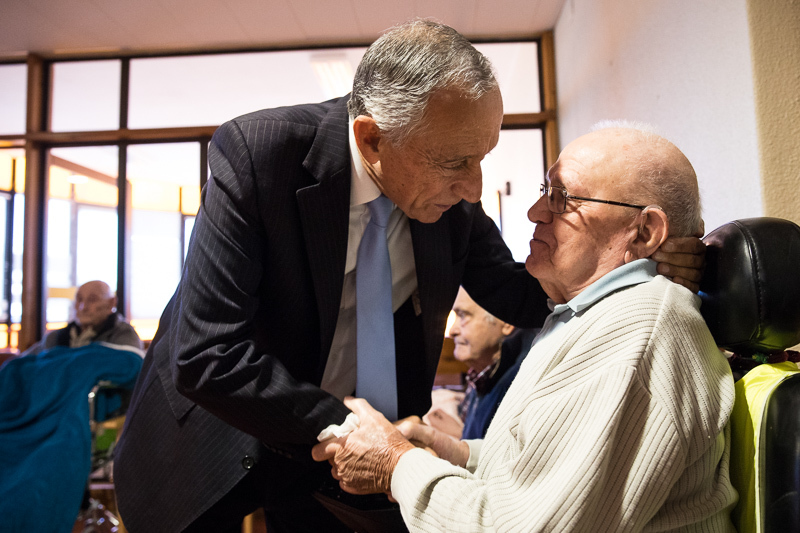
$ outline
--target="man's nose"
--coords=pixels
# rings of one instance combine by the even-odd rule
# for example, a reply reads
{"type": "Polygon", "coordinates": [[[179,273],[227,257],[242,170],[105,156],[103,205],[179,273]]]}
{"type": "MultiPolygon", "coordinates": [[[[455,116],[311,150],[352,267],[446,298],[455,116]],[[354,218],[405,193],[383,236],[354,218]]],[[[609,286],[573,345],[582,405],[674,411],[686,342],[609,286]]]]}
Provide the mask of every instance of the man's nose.
{"type": "Polygon", "coordinates": [[[532,205],[528,211],[528,218],[532,223],[549,222],[552,220],[553,214],[548,207],[547,197],[543,195],[532,205]]]}
{"type": "Polygon", "coordinates": [[[460,330],[458,326],[458,321],[457,321],[455,322],[454,322],[450,329],[449,334],[450,337],[455,337],[459,335],[460,334],[460,330]]]}
{"type": "Polygon", "coordinates": [[[472,203],[476,203],[481,200],[482,190],[482,173],[479,165],[475,170],[469,171],[459,178],[453,186],[453,191],[466,201],[472,203]]]}

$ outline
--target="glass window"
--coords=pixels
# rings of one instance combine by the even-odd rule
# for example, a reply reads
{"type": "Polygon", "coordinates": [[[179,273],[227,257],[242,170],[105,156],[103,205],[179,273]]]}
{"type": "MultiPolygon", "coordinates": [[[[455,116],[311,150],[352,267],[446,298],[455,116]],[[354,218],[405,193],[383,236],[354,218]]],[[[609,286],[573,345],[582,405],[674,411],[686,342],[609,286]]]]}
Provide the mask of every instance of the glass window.
{"type": "MultiPolygon", "coordinates": [[[[5,257],[5,252],[7,244],[7,234],[6,230],[8,226],[9,207],[11,203],[11,195],[0,191],[0,253],[0,257],[5,257]]],[[[5,284],[1,282],[5,280],[9,274],[5,262],[2,269],[3,277],[0,281],[0,322],[7,322],[9,318],[9,312],[10,304],[5,284]]]]}
{"type": "Polygon", "coordinates": [[[46,301],[46,319],[48,323],[63,323],[68,321],[70,317],[71,297],[74,291],[70,290],[74,287],[73,276],[73,259],[71,241],[72,204],[69,200],[55,198],[48,201],[47,208],[47,228],[46,283],[48,290],[46,301]]]}
{"type": "Polygon", "coordinates": [[[132,59],[130,69],[129,128],[148,128],[217,125],[242,114],[266,108],[327,100],[350,92],[354,73],[365,47],[319,51],[308,50],[132,59]],[[247,83],[238,83],[231,81],[241,79],[242,72],[247,72],[247,83]]]}
{"type": "Polygon", "coordinates": [[[119,149],[115,146],[92,146],[69,148],[53,148],[49,155],[47,219],[46,293],[46,314],[47,330],[60,327],[73,318],[72,304],[77,287],[88,281],[99,279],[115,288],[117,284],[118,244],[118,202],[117,173],[119,149]]]}
{"type": "Polygon", "coordinates": [[[188,253],[188,249],[190,241],[191,234],[195,223],[195,217],[184,217],[184,230],[183,234],[184,242],[184,260],[188,253]]]}
{"type": "Polygon", "coordinates": [[[182,223],[180,214],[176,211],[172,212],[140,209],[134,211],[132,216],[131,233],[131,320],[158,320],[169,299],[177,287],[181,271],[181,243],[182,223]]]}
{"type": "MultiPolygon", "coordinates": [[[[364,46],[339,49],[244,53],[133,59],[131,63],[129,128],[149,128],[217,125],[239,115],[265,108],[321,101],[347,94],[351,90],[353,76],[364,51],[364,46]],[[248,84],[230,83],[244,71],[248,72],[248,84]]],[[[475,46],[489,57],[495,67],[503,95],[505,113],[532,113],[540,111],[538,64],[538,44],[534,42],[482,43],[475,46]]]]}
{"type": "Polygon", "coordinates": [[[53,132],[70,131],[87,131],[114,130],[119,128],[120,83],[121,69],[121,60],[58,62],[52,65],[52,113],[51,128],[53,132]]]}
{"type": "Polygon", "coordinates": [[[27,80],[27,64],[10,64],[8,65],[0,65],[0,109],[0,135],[13,134],[23,134],[26,130],[27,80]]]}
{"type": "Polygon", "coordinates": [[[130,320],[142,339],[152,339],[160,315],[176,287],[180,278],[185,250],[184,235],[186,228],[184,208],[196,211],[194,196],[199,191],[200,171],[200,142],[188,143],[178,143],[133,145],[128,147],[128,179],[131,188],[130,267],[130,320]]]}
{"type": "Polygon", "coordinates": [[[538,42],[510,42],[508,43],[495,43],[475,44],[476,48],[489,58],[495,69],[503,98],[504,114],[535,113],[541,111],[538,53],[538,42]]]}
{"type": "Polygon", "coordinates": [[[516,260],[524,262],[530,252],[529,243],[535,226],[527,219],[527,211],[539,197],[538,189],[545,171],[544,166],[542,131],[538,129],[520,129],[518,130],[501,130],[498,145],[482,162],[483,178],[482,203],[487,214],[494,219],[501,231],[504,239],[516,260]]]}
{"type": "MultiPolygon", "coordinates": [[[[351,89],[352,77],[366,47],[328,49],[211,54],[131,59],[127,125],[134,129],[217,125],[236,116],[264,108],[321,101],[347,94],[351,89]],[[246,71],[248,84],[231,83],[246,71]]],[[[179,280],[200,200],[200,142],[127,145],[125,245],[125,313],[143,339],[151,339],[161,313],[179,280]]],[[[48,322],[68,320],[76,286],[91,279],[103,279],[113,286],[117,282],[119,243],[118,182],[119,146],[52,148],[48,167],[46,285],[48,322]]],[[[484,161],[484,207],[498,225],[517,260],[525,260],[533,227],[525,215],[538,194],[537,186],[544,171],[542,132],[538,129],[502,130],[499,145],[484,161]]],[[[51,72],[51,129],[56,132],[114,130],[119,127],[121,59],[77,61],[54,61],[51,72]]],[[[492,60],[500,83],[506,115],[541,112],[537,42],[480,43],[476,46],[492,60]]],[[[0,223],[13,205],[14,230],[10,314],[20,320],[21,268],[22,194],[11,194],[24,191],[24,158],[4,162],[0,148],[0,223]],[[9,168],[16,168],[15,181],[9,168]]],[[[0,65],[0,135],[7,126],[6,104],[25,113],[26,65],[0,65]],[[4,98],[11,83],[23,100],[12,105],[4,98]]],[[[7,285],[0,288],[0,315],[9,308],[7,285]]],[[[24,115],[17,123],[11,130],[24,133],[24,115]]]]}
{"type": "Polygon", "coordinates": [[[25,164],[24,150],[20,148],[0,149],[0,260],[2,264],[3,277],[0,281],[0,348],[16,348],[18,344],[19,323],[21,319],[22,267],[24,220],[24,181],[25,164]]]}
{"type": "MultiPolygon", "coordinates": [[[[24,240],[24,194],[17,193],[14,197],[13,235],[12,244],[12,262],[11,285],[11,321],[17,325],[21,320],[22,310],[22,287],[23,277],[22,260],[24,240]]],[[[16,342],[12,343],[16,347],[16,342]]]]}
{"type": "Polygon", "coordinates": [[[89,281],[96,280],[104,280],[114,291],[117,284],[118,226],[118,216],[116,208],[86,205],[78,205],[77,216],[76,271],[76,286],[78,287],[89,281]],[[102,248],[102,253],[98,253],[98,248],[102,248]]]}
{"type": "Polygon", "coordinates": [[[20,149],[0,149],[0,190],[11,190],[13,180],[17,171],[16,164],[16,160],[24,156],[24,152],[20,149]]]}
{"type": "Polygon", "coordinates": [[[55,199],[51,198],[48,202],[47,227],[47,283],[49,287],[68,288],[74,286],[73,279],[71,235],[72,204],[69,200],[55,199]]]}

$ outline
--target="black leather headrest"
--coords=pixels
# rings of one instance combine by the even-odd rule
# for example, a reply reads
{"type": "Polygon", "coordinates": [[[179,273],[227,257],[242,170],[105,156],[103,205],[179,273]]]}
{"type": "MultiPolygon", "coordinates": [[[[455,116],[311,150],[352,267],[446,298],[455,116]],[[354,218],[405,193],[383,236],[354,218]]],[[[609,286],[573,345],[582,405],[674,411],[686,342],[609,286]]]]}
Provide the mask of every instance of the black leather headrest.
{"type": "Polygon", "coordinates": [[[707,246],[706,267],[700,286],[701,312],[718,346],[741,355],[779,352],[800,343],[800,227],[788,220],[764,217],[737,220],[719,227],[703,239],[707,246]]]}

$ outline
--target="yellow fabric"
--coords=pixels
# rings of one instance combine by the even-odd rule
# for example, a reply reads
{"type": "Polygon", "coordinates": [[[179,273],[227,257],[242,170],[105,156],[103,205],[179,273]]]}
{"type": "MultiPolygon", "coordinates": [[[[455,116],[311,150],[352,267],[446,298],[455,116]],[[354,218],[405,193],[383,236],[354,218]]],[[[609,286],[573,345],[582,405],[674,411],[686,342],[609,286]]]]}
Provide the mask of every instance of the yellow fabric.
{"type": "Polygon", "coordinates": [[[780,383],[791,375],[799,372],[797,364],[788,361],[781,363],[760,365],[751,370],[735,384],[736,398],[731,420],[731,482],[739,493],[739,501],[732,513],[732,519],[739,533],[761,533],[763,529],[763,520],[761,516],[761,502],[758,496],[761,492],[759,473],[763,458],[760,453],[756,461],[756,451],[761,449],[762,429],[757,432],[753,428],[762,428],[761,422],[767,403],[773,391],[780,383]]]}

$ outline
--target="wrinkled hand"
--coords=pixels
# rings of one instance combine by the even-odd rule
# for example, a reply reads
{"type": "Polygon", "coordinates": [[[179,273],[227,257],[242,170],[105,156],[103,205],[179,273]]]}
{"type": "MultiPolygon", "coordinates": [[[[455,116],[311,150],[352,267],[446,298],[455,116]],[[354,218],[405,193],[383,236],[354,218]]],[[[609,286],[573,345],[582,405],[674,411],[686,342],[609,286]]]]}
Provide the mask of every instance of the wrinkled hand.
{"type": "Polygon", "coordinates": [[[462,441],[432,427],[425,425],[403,422],[397,426],[399,430],[407,439],[419,442],[430,448],[440,457],[457,466],[465,467],[470,454],[469,447],[466,442],[462,441]]]}
{"type": "Polygon", "coordinates": [[[344,401],[345,405],[359,416],[360,427],[345,437],[327,440],[314,446],[312,450],[312,457],[317,461],[328,460],[332,466],[332,476],[337,480],[344,491],[355,494],[390,493],[392,474],[402,454],[414,447],[383,415],[371,407],[366,400],[347,397],[344,401]]]}
{"type": "Polygon", "coordinates": [[[447,434],[456,438],[460,438],[463,431],[463,422],[459,419],[454,417],[443,409],[439,407],[433,407],[430,411],[423,416],[422,421],[427,425],[435,428],[447,434]]]}
{"type": "Polygon", "coordinates": [[[705,256],[706,246],[698,237],[669,237],[650,258],[658,262],[657,272],[668,277],[674,282],[684,286],[697,294],[705,263],[705,256]]]}

